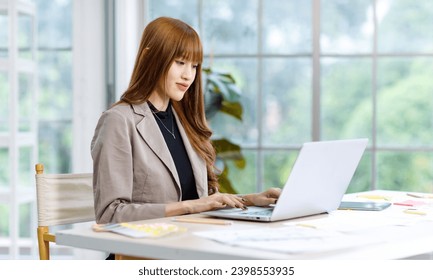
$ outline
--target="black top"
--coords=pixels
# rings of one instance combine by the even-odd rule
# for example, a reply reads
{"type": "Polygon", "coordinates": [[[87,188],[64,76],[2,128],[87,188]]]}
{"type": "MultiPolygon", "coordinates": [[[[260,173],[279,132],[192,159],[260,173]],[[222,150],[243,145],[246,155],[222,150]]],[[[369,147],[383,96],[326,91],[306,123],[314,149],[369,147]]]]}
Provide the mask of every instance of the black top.
{"type": "Polygon", "coordinates": [[[176,167],[177,172],[180,180],[182,193],[182,200],[198,199],[198,195],[196,187],[195,180],[191,164],[176,122],[170,103],[166,111],[159,111],[148,101],[149,106],[162,133],[170,152],[176,167]]]}

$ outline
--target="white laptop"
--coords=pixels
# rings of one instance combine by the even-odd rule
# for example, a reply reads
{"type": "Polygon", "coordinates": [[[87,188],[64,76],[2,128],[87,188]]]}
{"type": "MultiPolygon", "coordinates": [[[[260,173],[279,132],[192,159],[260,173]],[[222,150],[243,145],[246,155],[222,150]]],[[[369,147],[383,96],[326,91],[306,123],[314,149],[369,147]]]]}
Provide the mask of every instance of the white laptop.
{"type": "Polygon", "coordinates": [[[368,143],[368,139],[357,139],[311,142],[303,144],[288,179],[276,204],[268,207],[250,207],[246,210],[235,208],[228,208],[212,211],[203,212],[203,214],[209,215],[215,217],[270,222],[295,218],[330,212],[336,210],[339,206],[360,161],[368,143]]]}

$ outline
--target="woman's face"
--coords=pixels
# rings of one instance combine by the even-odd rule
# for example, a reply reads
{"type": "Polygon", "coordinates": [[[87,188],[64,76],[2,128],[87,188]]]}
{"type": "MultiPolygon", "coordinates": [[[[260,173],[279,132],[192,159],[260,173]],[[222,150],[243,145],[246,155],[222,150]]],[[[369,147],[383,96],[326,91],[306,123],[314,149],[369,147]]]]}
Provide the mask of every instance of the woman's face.
{"type": "Polygon", "coordinates": [[[179,58],[180,59],[175,59],[169,69],[165,82],[165,93],[167,97],[176,101],[180,101],[190,86],[195,80],[197,68],[198,64],[179,58]]]}

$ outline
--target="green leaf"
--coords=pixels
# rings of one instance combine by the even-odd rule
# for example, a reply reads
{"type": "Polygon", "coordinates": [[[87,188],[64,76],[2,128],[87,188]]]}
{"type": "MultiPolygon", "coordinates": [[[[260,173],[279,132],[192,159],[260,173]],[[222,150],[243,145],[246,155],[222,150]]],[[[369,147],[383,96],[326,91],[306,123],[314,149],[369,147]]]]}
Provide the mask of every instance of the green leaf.
{"type": "Polygon", "coordinates": [[[241,121],[242,121],[242,117],[243,111],[242,105],[238,102],[232,102],[222,101],[220,111],[236,118],[241,121]]]}
{"type": "Polygon", "coordinates": [[[231,75],[226,73],[210,72],[205,72],[208,73],[205,78],[206,84],[205,88],[207,92],[215,94],[222,94],[225,100],[233,102],[239,101],[241,94],[241,90],[238,88],[234,79],[231,75]]]}
{"type": "Polygon", "coordinates": [[[205,99],[205,110],[206,118],[210,119],[211,118],[218,112],[221,111],[223,99],[221,95],[219,94],[208,94],[205,99]]]}
{"type": "Polygon", "coordinates": [[[233,161],[236,167],[240,169],[243,169],[246,165],[246,161],[243,155],[242,155],[240,146],[231,142],[224,138],[220,139],[216,139],[211,141],[217,153],[217,157],[222,160],[225,161],[233,161]]]}
{"type": "Polygon", "coordinates": [[[218,181],[220,185],[220,187],[219,191],[225,193],[227,193],[236,194],[237,192],[233,187],[228,177],[228,168],[225,168],[224,170],[218,178],[218,181]]]}

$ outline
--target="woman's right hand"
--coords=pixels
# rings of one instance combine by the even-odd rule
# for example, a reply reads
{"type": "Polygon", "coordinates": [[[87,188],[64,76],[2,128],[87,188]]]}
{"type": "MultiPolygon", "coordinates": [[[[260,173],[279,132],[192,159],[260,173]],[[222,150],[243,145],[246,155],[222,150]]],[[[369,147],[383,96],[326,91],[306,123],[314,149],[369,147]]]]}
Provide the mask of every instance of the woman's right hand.
{"type": "Polygon", "coordinates": [[[200,199],[184,201],[189,209],[189,214],[196,213],[228,207],[246,209],[245,205],[242,198],[236,195],[223,193],[215,193],[215,194],[205,197],[200,198],[200,199]]]}
{"type": "Polygon", "coordinates": [[[246,209],[246,207],[242,198],[236,195],[231,194],[219,193],[215,193],[215,194],[197,199],[193,200],[188,200],[180,202],[170,203],[166,205],[165,212],[165,216],[174,216],[188,214],[198,213],[211,210],[219,209],[227,207],[246,209]]]}

